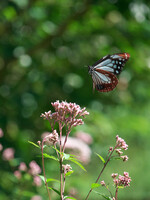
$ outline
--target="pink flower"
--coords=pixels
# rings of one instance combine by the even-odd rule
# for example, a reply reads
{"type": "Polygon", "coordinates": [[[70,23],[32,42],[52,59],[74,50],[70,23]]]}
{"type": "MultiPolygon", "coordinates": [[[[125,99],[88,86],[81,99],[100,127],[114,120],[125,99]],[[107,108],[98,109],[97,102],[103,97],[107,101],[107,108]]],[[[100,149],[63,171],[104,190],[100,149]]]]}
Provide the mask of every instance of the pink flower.
{"type": "Polygon", "coordinates": [[[113,151],[113,147],[109,147],[109,150],[107,151],[112,152],[113,151]]]}
{"type": "Polygon", "coordinates": [[[120,155],[124,153],[120,150],[122,149],[117,149],[115,150],[118,155],[120,156],[120,155]]]}
{"type": "Polygon", "coordinates": [[[42,181],[40,177],[38,176],[34,176],[33,181],[34,179],[34,184],[39,187],[40,186],[42,185],[42,181]]]}
{"type": "Polygon", "coordinates": [[[62,165],[62,166],[64,170],[65,175],[67,172],[72,171],[72,167],[68,164],[64,165],[62,165]]]}
{"type": "Polygon", "coordinates": [[[41,114],[41,117],[50,121],[50,122],[52,126],[51,119],[54,122],[53,125],[57,122],[65,123],[66,127],[67,126],[69,125],[70,127],[75,126],[82,125],[83,123],[83,119],[82,121],[81,117],[84,117],[89,114],[85,109],[87,108],[85,108],[81,109],[80,106],[74,103],[68,103],[65,101],[61,101],[63,102],[55,101],[57,102],[51,103],[54,108],[55,112],[53,113],[50,111],[46,112],[43,114],[41,114]]]}
{"type": "Polygon", "coordinates": [[[30,167],[29,173],[33,175],[36,175],[41,173],[41,169],[37,163],[33,160],[34,161],[31,161],[29,165],[30,167]]]}
{"type": "Polygon", "coordinates": [[[21,179],[22,175],[21,175],[20,171],[16,170],[14,173],[14,175],[15,175],[17,179],[21,179]]]}
{"type": "Polygon", "coordinates": [[[124,172],[124,175],[123,176],[119,175],[118,179],[116,179],[116,176],[113,176],[111,177],[115,179],[113,181],[116,187],[121,186],[127,187],[130,186],[131,178],[129,177],[129,173],[128,172],[124,172]]]}
{"type": "Polygon", "coordinates": [[[105,180],[101,181],[101,185],[104,186],[106,185],[104,181],[105,180]]]}
{"type": "Polygon", "coordinates": [[[49,133],[45,138],[44,136],[44,141],[47,141],[53,144],[54,145],[58,142],[59,138],[58,134],[56,130],[55,130],[51,133],[49,133]]]}
{"type": "Polygon", "coordinates": [[[3,137],[4,133],[3,135],[3,131],[0,127],[0,138],[3,137]]]}
{"type": "Polygon", "coordinates": [[[13,159],[14,158],[14,154],[15,152],[13,148],[6,148],[3,152],[2,157],[3,155],[3,159],[8,161],[13,159]]]}
{"type": "Polygon", "coordinates": [[[121,156],[121,158],[122,158],[124,162],[128,161],[128,156],[126,154],[125,156],[121,156]]]}
{"type": "Polygon", "coordinates": [[[116,178],[118,175],[118,173],[112,173],[111,177],[114,178],[116,178]]]}
{"type": "Polygon", "coordinates": [[[128,148],[128,145],[126,143],[122,138],[117,135],[116,138],[116,143],[117,147],[119,147],[125,150],[129,149],[128,148]]]}
{"type": "Polygon", "coordinates": [[[21,162],[19,166],[19,170],[22,171],[26,171],[27,169],[27,167],[25,163],[23,162],[21,162]]]}
{"type": "Polygon", "coordinates": [[[36,195],[32,197],[31,200],[42,200],[42,197],[38,195],[36,195]]]}

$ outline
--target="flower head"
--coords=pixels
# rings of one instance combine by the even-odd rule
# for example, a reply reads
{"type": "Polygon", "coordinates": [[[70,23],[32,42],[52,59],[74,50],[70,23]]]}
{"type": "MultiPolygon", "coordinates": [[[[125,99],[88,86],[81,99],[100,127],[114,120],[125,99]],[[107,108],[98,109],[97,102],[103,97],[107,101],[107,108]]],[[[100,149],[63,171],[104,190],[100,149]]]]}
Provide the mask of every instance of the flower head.
{"type": "Polygon", "coordinates": [[[16,170],[14,173],[14,175],[15,175],[17,179],[21,179],[22,175],[21,175],[20,171],[16,170]]]}
{"type": "Polygon", "coordinates": [[[26,171],[27,169],[27,167],[25,163],[23,162],[21,162],[19,166],[19,170],[22,171],[26,171]]]}
{"type": "Polygon", "coordinates": [[[118,175],[118,173],[114,173],[111,175],[112,178],[116,178],[118,175]]]}
{"type": "Polygon", "coordinates": [[[101,181],[101,185],[104,186],[106,186],[105,182],[103,181],[105,180],[101,181]]]}
{"type": "Polygon", "coordinates": [[[35,185],[39,187],[40,186],[42,185],[42,181],[40,177],[38,176],[34,176],[33,180],[35,185]]]}
{"type": "Polygon", "coordinates": [[[13,159],[14,158],[14,154],[15,152],[13,148],[6,148],[3,152],[2,157],[3,155],[3,159],[8,161],[13,159]]]}
{"type": "Polygon", "coordinates": [[[67,172],[72,171],[72,167],[68,164],[64,165],[62,165],[62,166],[64,170],[65,175],[67,172]]]}
{"type": "Polygon", "coordinates": [[[116,177],[116,175],[117,175],[118,177],[118,174],[116,174],[115,175],[115,176],[112,174],[113,181],[116,187],[121,186],[127,187],[130,186],[131,178],[130,176],[129,178],[129,173],[128,172],[124,172],[123,176],[119,175],[119,176],[117,180],[116,177]]]}
{"type": "Polygon", "coordinates": [[[120,156],[120,155],[124,153],[120,150],[122,149],[117,149],[115,150],[118,155],[120,156]]]}
{"type": "Polygon", "coordinates": [[[112,152],[113,151],[113,147],[109,147],[109,148],[108,152],[112,152]]]}
{"type": "Polygon", "coordinates": [[[41,173],[41,169],[37,163],[33,160],[33,162],[32,160],[29,164],[30,168],[29,173],[33,175],[36,175],[41,173]]]}
{"type": "Polygon", "coordinates": [[[43,114],[41,114],[41,117],[48,120],[52,120],[55,122],[53,123],[58,122],[65,123],[65,125],[75,126],[83,124],[83,121],[81,117],[84,117],[89,114],[85,109],[87,108],[80,109],[82,108],[78,105],[74,103],[67,103],[66,101],[62,101],[62,102],[57,101],[53,103],[51,103],[55,111],[53,114],[51,111],[46,112],[43,114]]]}
{"type": "Polygon", "coordinates": [[[128,156],[126,154],[125,156],[121,156],[121,157],[123,161],[124,162],[128,161],[128,156]]]}
{"type": "Polygon", "coordinates": [[[44,141],[47,141],[53,144],[54,145],[58,142],[59,138],[58,134],[56,130],[53,131],[53,132],[47,135],[44,139],[44,141]]]}
{"type": "Polygon", "coordinates": [[[122,149],[127,150],[128,149],[128,145],[126,143],[122,138],[117,135],[116,138],[116,146],[121,148],[122,149]]]}

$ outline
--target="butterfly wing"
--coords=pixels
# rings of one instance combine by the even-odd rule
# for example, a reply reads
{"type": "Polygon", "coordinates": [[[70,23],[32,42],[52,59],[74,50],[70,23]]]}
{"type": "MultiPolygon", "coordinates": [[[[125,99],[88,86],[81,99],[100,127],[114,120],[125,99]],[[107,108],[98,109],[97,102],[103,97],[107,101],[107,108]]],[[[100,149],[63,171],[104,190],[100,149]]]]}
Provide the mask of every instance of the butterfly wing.
{"type": "Polygon", "coordinates": [[[96,71],[94,70],[92,74],[93,84],[93,89],[95,89],[101,92],[108,92],[114,89],[118,83],[118,79],[117,78],[114,74],[107,71],[101,70],[102,69],[97,69],[96,71]]]}
{"type": "Polygon", "coordinates": [[[110,72],[116,75],[119,75],[121,72],[125,64],[130,57],[131,56],[127,53],[120,53],[118,54],[108,55],[104,57],[98,61],[93,65],[93,69],[95,70],[100,69],[105,71],[110,72]]]}

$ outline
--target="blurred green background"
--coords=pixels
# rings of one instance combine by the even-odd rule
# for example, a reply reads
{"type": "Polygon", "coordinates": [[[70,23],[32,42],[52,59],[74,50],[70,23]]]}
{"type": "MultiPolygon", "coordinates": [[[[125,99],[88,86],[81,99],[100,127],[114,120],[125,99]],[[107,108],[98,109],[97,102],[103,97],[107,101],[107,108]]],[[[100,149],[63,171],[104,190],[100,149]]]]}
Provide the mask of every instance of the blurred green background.
{"type": "MultiPolygon", "coordinates": [[[[112,181],[110,177],[111,173],[116,172],[121,174],[125,171],[129,172],[132,179],[131,186],[119,191],[119,199],[126,200],[136,199],[145,200],[150,199],[150,108],[150,22],[150,1],[142,0],[82,0],[0,0],[0,126],[3,130],[4,136],[0,139],[3,149],[10,147],[15,148],[15,160],[11,163],[0,158],[0,199],[7,200],[11,199],[16,200],[29,200],[33,194],[41,195],[43,199],[47,199],[44,187],[36,188],[30,183],[26,181],[23,186],[15,179],[13,173],[16,168],[17,163],[23,161],[28,165],[31,160],[36,160],[41,167],[41,159],[37,157],[39,151],[27,142],[29,140],[35,142],[41,139],[41,134],[45,131],[50,131],[50,127],[40,118],[40,114],[52,108],[50,103],[56,100],[64,100],[77,103],[82,107],[86,107],[90,114],[85,120],[85,125],[75,128],[73,133],[78,130],[82,130],[88,133],[93,137],[91,162],[85,166],[87,173],[80,171],[78,167],[73,165],[75,172],[68,180],[67,187],[73,190],[77,191],[77,199],[84,199],[86,195],[91,183],[95,181],[102,164],[94,152],[98,153],[105,157],[108,147],[115,145],[115,137],[117,134],[125,140],[130,147],[126,153],[129,157],[129,161],[125,163],[121,161],[112,161],[107,168],[103,176],[104,180],[112,186],[112,181]],[[117,87],[114,91],[108,93],[92,92],[92,80],[88,73],[86,66],[91,65],[104,55],[125,52],[130,53],[131,57],[126,64],[119,78],[119,83],[117,87]]],[[[46,167],[49,178],[56,178],[59,176],[57,166],[55,161],[47,161],[46,167]]],[[[90,199],[102,199],[102,197],[93,194],[90,199]]],[[[56,194],[52,199],[59,199],[56,194]]]]}

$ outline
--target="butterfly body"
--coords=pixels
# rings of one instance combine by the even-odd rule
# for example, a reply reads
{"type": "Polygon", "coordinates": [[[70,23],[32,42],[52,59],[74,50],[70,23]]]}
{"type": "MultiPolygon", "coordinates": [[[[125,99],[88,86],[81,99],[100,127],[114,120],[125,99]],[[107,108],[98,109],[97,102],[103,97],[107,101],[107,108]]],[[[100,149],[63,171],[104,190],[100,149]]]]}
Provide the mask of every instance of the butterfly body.
{"type": "Polygon", "coordinates": [[[119,54],[107,55],[98,61],[93,65],[92,66],[88,66],[88,71],[91,76],[92,76],[93,82],[93,88],[101,92],[108,92],[112,90],[117,86],[118,82],[118,80],[116,76],[120,74],[125,64],[130,57],[131,56],[127,53],[121,53],[119,54]]]}

